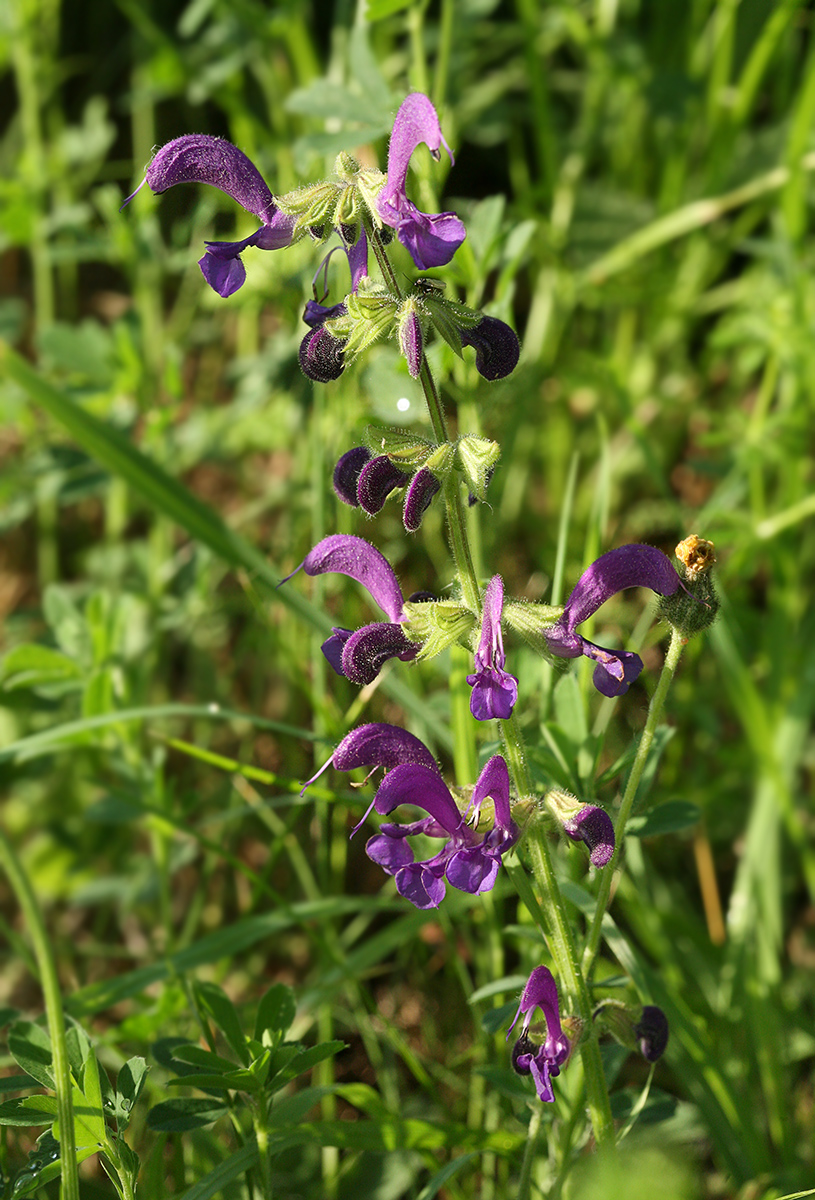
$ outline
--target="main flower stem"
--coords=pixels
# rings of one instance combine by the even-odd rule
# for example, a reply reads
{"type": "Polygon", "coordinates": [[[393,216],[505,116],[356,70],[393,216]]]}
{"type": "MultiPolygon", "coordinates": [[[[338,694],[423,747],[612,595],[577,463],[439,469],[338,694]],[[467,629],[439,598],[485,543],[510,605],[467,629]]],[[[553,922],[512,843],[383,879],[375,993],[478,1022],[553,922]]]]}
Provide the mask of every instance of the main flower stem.
{"type": "Polygon", "coordinates": [[[619,809],[615,826],[615,847],[611,860],[603,870],[597,896],[595,912],[582,957],[582,966],[585,977],[589,978],[601,941],[603,919],[608,906],[614,872],[619,861],[627,825],[668,691],[677,668],[686,639],[674,628],[658,684],[652,697],[647,718],[619,809]]]}
{"type": "Polygon", "coordinates": [[[28,876],[4,831],[0,828],[0,863],[17,898],[35,953],[42,987],[52,1050],[52,1064],[60,1130],[61,1187],[60,1200],[79,1200],[78,1175],[72,1101],[72,1082],[66,1044],[66,1028],[56,967],[42,914],[28,876]]]}

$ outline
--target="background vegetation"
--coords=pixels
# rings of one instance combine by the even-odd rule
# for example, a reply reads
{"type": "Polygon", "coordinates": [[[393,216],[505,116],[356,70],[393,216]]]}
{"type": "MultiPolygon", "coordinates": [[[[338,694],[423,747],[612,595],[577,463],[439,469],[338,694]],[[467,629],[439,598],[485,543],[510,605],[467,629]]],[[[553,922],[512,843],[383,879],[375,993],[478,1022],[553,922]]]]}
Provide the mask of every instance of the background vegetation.
{"type": "MultiPolygon", "coordinates": [[[[161,1038],[199,1038],[211,982],[232,998],[247,1034],[270,984],[291,984],[298,1002],[291,1037],[348,1047],[305,1076],[296,1134],[280,1143],[272,1180],[280,1197],[512,1197],[529,1121],[529,1089],[509,1073],[500,1017],[538,955],[525,911],[507,884],[479,902],[457,893],[436,913],[402,904],[347,831],[362,809],[354,792],[298,787],[355,721],[403,722],[436,750],[449,777],[471,783],[477,746],[452,751],[451,725],[468,701],[459,658],[394,671],[363,693],[330,673],[318,650],[329,617],[353,628],[368,609],[341,579],[273,585],[327,532],[360,532],[393,560],[407,591],[443,587],[451,572],[440,515],[430,511],[420,536],[406,540],[395,506],[367,524],[333,498],[330,469],[368,424],[422,421],[420,398],[389,344],[327,388],[313,388],[296,366],[302,311],[321,252],[310,245],[247,257],[248,284],[227,302],[207,290],[196,264],[205,236],[246,236],[253,227],[227,198],[207,187],[139,197],[119,212],[157,145],[188,131],[222,134],[247,151],[277,193],[325,175],[343,147],[382,165],[393,112],[411,87],[431,94],[456,157],[442,196],[468,223],[468,242],[442,274],[460,297],[511,322],[524,340],[520,368],[494,386],[434,348],[460,422],[502,442],[489,508],[471,513],[482,574],[503,573],[508,593],[558,601],[597,553],[630,540],[671,547],[691,531],[716,542],[723,613],[713,631],[689,646],[669,703],[660,768],[643,803],[686,802],[664,836],[643,815],[611,913],[626,938],[610,936],[601,967],[612,987],[624,969],[669,1013],[673,1036],[631,1143],[638,1153],[602,1194],[635,1196],[638,1177],[659,1196],[778,1196],[813,1185],[815,896],[812,796],[815,324],[811,172],[815,164],[815,13],[805,0],[475,0],[263,3],[259,0],[10,0],[0,8],[0,332],[37,370],[13,366],[0,389],[0,778],[3,822],[43,905],[69,1014],[86,1028],[110,1077],[133,1055],[151,1065],[127,1138],[142,1158],[141,1195],[244,1196],[249,1121],[241,1106],[182,1135],[146,1118],[180,1068],[161,1038]]],[[[613,805],[622,754],[642,720],[662,653],[643,599],[626,594],[600,612],[594,630],[643,648],[647,671],[620,703],[601,702],[581,668],[560,682],[527,649],[511,647],[537,777],[613,805]]],[[[566,1137],[577,1085],[567,1071],[538,1136],[535,1186],[556,1196],[575,1161],[568,1195],[598,1195],[585,1146],[566,1137]]],[[[1,882],[3,1019],[41,1014],[42,994],[14,896],[1,882]]],[[[43,1181],[26,1161],[39,1129],[7,1128],[0,1153],[7,1194],[33,1194],[43,1181]]],[[[620,1115],[641,1091],[645,1065],[608,1049],[620,1115]]],[[[83,1168],[83,1196],[112,1195],[95,1156],[83,1168]]],[[[417,186],[430,205],[445,173],[423,158],[417,186]]],[[[558,867],[578,884],[584,859],[562,850],[558,867]]],[[[238,1035],[212,1046],[234,1060],[238,1035]]]]}

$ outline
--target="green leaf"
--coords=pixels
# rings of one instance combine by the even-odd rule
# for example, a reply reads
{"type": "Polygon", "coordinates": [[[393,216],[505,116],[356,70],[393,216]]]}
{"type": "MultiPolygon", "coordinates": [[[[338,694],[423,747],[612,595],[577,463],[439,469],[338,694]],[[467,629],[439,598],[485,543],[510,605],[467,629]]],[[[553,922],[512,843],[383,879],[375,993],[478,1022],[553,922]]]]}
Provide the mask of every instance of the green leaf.
{"type": "Polygon", "coordinates": [[[419,1195],[418,1200],[432,1200],[446,1183],[465,1165],[480,1155],[480,1151],[475,1150],[454,1159],[448,1163],[432,1176],[419,1195]]]}
{"type": "Polygon", "coordinates": [[[81,680],[82,672],[76,662],[60,651],[35,643],[25,643],[15,647],[5,655],[0,666],[0,682],[5,690],[11,691],[26,688],[35,689],[42,686],[75,683],[81,680]]]}
{"type": "Polygon", "coordinates": [[[648,812],[630,817],[626,827],[626,833],[631,836],[648,837],[678,832],[696,826],[702,817],[701,809],[692,802],[679,799],[674,799],[659,805],[648,812]]]}
{"type": "Polygon", "coordinates": [[[41,1096],[37,1095],[6,1102],[0,1105],[0,1125],[8,1125],[26,1127],[41,1125],[51,1125],[56,1118],[57,1112],[56,1098],[52,1096],[41,1096]]]}
{"type": "Polygon", "coordinates": [[[123,1065],[118,1074],[116,1083],[115,1110],[117,1125],[120,1130],[126,1128],[131,1118],[133,1109],[142,1091],[149,1069],[144,1058],[139,1056],[134,1056],[123,1065]]]}
{"type": "Polygon", "coordinates": [[[52,1070],[52,1056],[50,1039],[46,1030],[36,1023],[23,1020],[15,1022],[10,1028],[8,1036],[8,1049],[20,1067],[36,1080],[42,1086],[52,1090],[54,1086],[52,1070]]]}
{"type": "Polygon", "coordinates": [[[369,0],[366,10],[366,17],[368,21],[372,23],[383,19],[412,6],[416,3],[416,0],[369,0]]]}
{"type": "Polygon", "coordinates": [[[246,1044],[247,1038],[243,1032],[239,1018],[234,1006],[222,989],[213,983],[205,982],[194,984],[194,994],[201,1010],[212,1019],[225,1038],[230,1047],[244,1066],[248,1066],[250,1059],[246,1044]]]}
{"type": "Polygon", "coordinates": [[[286,1066],[273,1075],[269,1086],[273,1092],[278,1090],[287,1083],[301,1075],[319,1063],[333,1056],[346,1048],[346,1043],[336,1040],[316,1045],[312,1047],[298,1047],[298,1052],[286,1066]]]}
{"type": "Polygon", "coordinates": [[[263,1035],[268,1032],[276,1036],[276,1040],[280,1040],[289,1029],[294,1020],[296,1012],[296,1003],[292,990],[284,984],[277,983],[273,985],[261,998],[255,1023],[254,1036],[256,1041],[264,1042],[263,1035]]]}
{"type": "Polygon", "coordinates": [[[192,1098],[179,1098],[163,1102],[151,1109],[147,1118],[147,1127],[158,1132],[183,1132],[209,1125],[221,1118],[227,1111],[226,1106],[216,1100],[192,1098]]]}

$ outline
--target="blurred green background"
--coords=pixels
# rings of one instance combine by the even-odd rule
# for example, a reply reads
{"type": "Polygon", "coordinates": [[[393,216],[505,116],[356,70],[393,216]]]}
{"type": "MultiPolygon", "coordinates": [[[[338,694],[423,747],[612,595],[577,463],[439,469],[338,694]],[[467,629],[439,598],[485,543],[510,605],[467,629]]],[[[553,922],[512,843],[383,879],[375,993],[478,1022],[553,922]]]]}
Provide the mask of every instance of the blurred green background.
{"type": "MultiPolygon", "coordinates": [[[[278,1162],[280,1196],[414,1198],[448,1157],[462,1154],[442,1196],[512,1196],[530,1114],[490,1012],[541,957],[525,912],[505,883],[478,903],[455,893],[438,913],[408,912],[348,833],[362,800],[329,776],[301,802],[299,784],[355,721],[393,720],[423,737],[462,784],[490,745],[460,744],[453,764],[453,730],[467,701],[466,656],[391,671],[364,693],[331,674],[318,650],[329,618],[353,629],[369,617],[365,599],[338,577],[273,587],[322,535],[340,531],[368,537],[393,561],[406,591],[448,588],[452,570],[439,511],[410,539],[393,504],[371,522],[334,499],[332,465],[371,423],[424,425],[420,399],[392,344],[382,344],[328,388],[313,388],[297,368],[302,309],[323,251],[307,242],[275,253],[247,252],[247,285],[227,302],[207,289],[196,264],[206,238],[246,237],[255,224],[213,188],[178,188],[158,199],[145,189],[120,213],[157,145],[188,131],[223,135],[244,149],[277,194],[326,175],[341,148],[383,168],[391,119],[408,89],[426,90],[438,107],[456,166],[417,153],[412,188],[422,206],[457,210],[469,239],[443,272],[451,293],[512,323],[524,342],[519,368],[492,386],[438,345],[430,349],[454,423],[499,440],[504,452],[486,504],[470,514],[480,573],[502,572],[508,593],[561,602],[592,557],[629,540],[671,548],[691,531],[716,542],[722,618],[686,652],[612,913],[624,937],[606,947],[601,972],[618,986],[621,969],[670,1014],[673,1036],[632,1143],[658,1196],[777,1196],[813,1185],[815,912],[812,792],[815,320],[812,170],[815,166],[815,12],[805,0],[458,0],[264,4],[256,0],[6,0],[0,7],[0,335],[36,368],[11,367],[0,383],[0,769],[4,820],[45,906],[70,1011],[87,1025],[112,1069],[132,1052],[151,1059],[148,1095],[160,1099],[166,1074],[149,1056],[156,1037],[191,1034],[189,978],[216,980],[246,1012],[275,978],[297,989],[299,1038],[342,1038],[350,1049],[314,1070],[314,1084],[369,1083],[388,1113],[420,1117],[439,1134],[352,1137],[347,1129],[385,1119],[328,1089],[302,1141],[278,1162]],[[661,827],[648,808],[679,799],[661,827]]],[[[646,672],[620,703],[600,702],[580,664],[561,679],[520,645],[509,649],[536,778],[614,805],[622,756],[643,721],[662,655],[644,598],[626,593],[599,613],[593,636],[642,649],[646,672]]],[[[621,1182],[592,1177],[585,1160],[577,1071],[565,1072],[557,1103],[544,1111],[534,1176],[540,1195],[616,1195],[621,1182]]],[[[134,1123],[146,1197],[183,1192],[230,1154],[229,1122],[180,1137],[145,1130],[143,1113],[134,1123]]],[[[42,1004],[14,901],[0,883],[3,931],[0,1001],[36,1015],[42,1004]]],[[[644,1065],[608,1051],[620,1115],[644,1083],[644,1065]]],[[[11,1180],[36,1136],[14,1128],[0,1146],[0,1162],[11,1180]]],[[[563,878],[585,887],[583,857],[560,847],[563,878]]],[[[113,1194],[91,1161],[87,1196],[113,1194]]],[[[346,280],[335,258],[329,279],[339,300],[346,280]]]]}

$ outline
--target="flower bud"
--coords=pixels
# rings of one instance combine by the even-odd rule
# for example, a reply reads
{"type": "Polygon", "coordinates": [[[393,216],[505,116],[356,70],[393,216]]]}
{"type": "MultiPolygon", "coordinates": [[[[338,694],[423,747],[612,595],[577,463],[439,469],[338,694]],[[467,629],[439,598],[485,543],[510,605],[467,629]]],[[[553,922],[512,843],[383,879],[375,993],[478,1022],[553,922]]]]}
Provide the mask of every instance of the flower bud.
{"type": "Polygon", "coordinates": [[[655,1005],[633,1006],[617,1000],[606,999],[601,1002],[594,1013],[595,1022],[617,1041],[632,1050],[638,1050],[647,1062],[654,1063],[661,1058],[667,1047],[669,1036],[668,1020],[662,1009],[655,1005]]]}
{"type": "Polygon", "coordinates": [[[380,455],[363,466],[359,475],[357,490],[358,502],[368,515],[374,515],[381,511],[388,497],[393,490],[405,486],[409,481],[410,477],[399,469],[386,455],[380,455]]]}
{"type": "Polygon", "coordinates": [[[500,455],[500,447],[497,443],[475,435],[468,435],[460,438],[456,444],[456,465],[463,475],[469,491],[480,501],[486,500],[486,491],[500,455]]]}
{"type": "Polygon", "coordinates": [[[344,339],[334,337],[323,325],[309,331],[302,340],[299,351],[299,360],[301,369],[306,377],[316,382],[325,383],[339,378],[345,367],[344,354],[346,343],[344,339]]]}
{"type": "Polygon", "coordinates": [[[569,793],[558,789],[552,789],[545,795],[545,802],[549,810],[559,822],[563,830],[571,840],[584,842],[590,850],[590,862],[597,868],[606,866],[614,854],[615,840],[613,824],[606,811],[597,806],[584,803],[569,793]]]}
{"type": "Polygon", "coordinates": [[[424,353],[424,339],[421,322],[417,312],[415,302],[409,299],[401,308],[398,320],[398,334],[400,349],[407,362],[408,370],[412,378],[418,378],[420,371],[424,353]]]}
{"type": "Polygon", "coordinates": [[[474,347],[476,351],[476,368],[483,378],[492,381],[503,379],[513,371],[519,359],[520,345],[516,334],[507,324],[493,317],[483,316],[480,322],[473,328],[460,330],[461,345],[474,347]]]}
{"type": "Polygon", "coordinates": [[[414,476],[406,492],[403,511],[403,521],[405,528],[408,532],[415,532],[419,529],[424,514],[434,497],[441,487],[441,481],[426,467],[422,467],[414,476]]]}
{"type": "Polygon", "coordinates": [[[333,474],[333,486],[336,494],[341,501],[349,506],[358,507],[359,503],[357,492],[359,476],[363,468],[371,458],[371,454],[366,446],[352,448],[340,457],[336,465],[333,474]]]}

